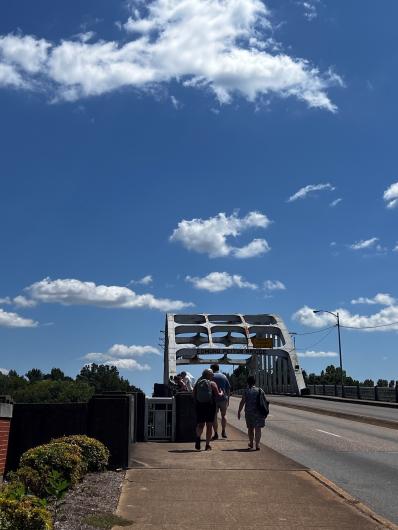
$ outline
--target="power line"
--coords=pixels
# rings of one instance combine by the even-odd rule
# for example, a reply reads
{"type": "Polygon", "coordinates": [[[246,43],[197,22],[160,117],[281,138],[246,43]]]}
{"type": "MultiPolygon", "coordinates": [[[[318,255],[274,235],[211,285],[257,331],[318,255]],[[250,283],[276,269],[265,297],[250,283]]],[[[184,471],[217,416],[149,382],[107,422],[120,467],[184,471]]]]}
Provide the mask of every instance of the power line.
{"type": "Polygon", "coordinates": [[[336,324],[334,324],[334,325],[326,327],[327,328],[322,328],[322,329],[310,332],[296,333],[294,334],[297,336],[310,335],[323,332],[324,331],[334,328],[338,325],[336,324]]]}
{"type": "MultiPolygon", "coordinates": [[[[307,348],[298,348],[298,350],[303,351],[307,350],[316,346],[322,342],[324,340],[331,334],[332,330],[331,328],[327,328],[329,329],[328,333],[327,333],[319,340],[311,345],[306,347],[307,348]]],[[[336,327],[337,326],[332,326],[332,328],[336,327]]]]}
{"type": "Polygon", "coordinates": [[[369,326],[357,327],[340,324],[340,327],[343,327],[349,329],[359,329],[357,330],[365,329],[372,329],[391,326],[398,325],[398,321],[393,322],[388,324],[382,324],[373,326],[369,326]]]}

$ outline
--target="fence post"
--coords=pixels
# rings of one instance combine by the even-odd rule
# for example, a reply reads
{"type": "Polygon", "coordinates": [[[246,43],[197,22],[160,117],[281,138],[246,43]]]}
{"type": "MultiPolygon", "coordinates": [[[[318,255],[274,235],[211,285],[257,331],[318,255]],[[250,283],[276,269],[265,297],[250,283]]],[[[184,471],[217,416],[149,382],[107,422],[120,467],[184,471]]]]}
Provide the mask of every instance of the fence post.
{"type": "Polygon", "coordinates": [[[379,401],[379,395],[378,388],[376,385],[374,388],[375,401],[379,401]]]}
{"type": "Polygon", "coordinates": [[[396,391],[396,401],[398,404],[398,382],[396,381],[395,389],[396,391]]]}
{"type": "Polygon", "coordinates": [[[337,384],[334,384],[334,394],[336,398],[338,394],[337,393],[337,384]]]}
{"type": "Polygon", "coordinates": [[[323,396],[327,395],[326,394],[325,387],[325,383],[323,383],[323,396]]]}
{"type": "Polygon", "coordinates": [[[360,386],[358,383],[357,388],[357,399],[361,399],[360,394],[360,386]]]}

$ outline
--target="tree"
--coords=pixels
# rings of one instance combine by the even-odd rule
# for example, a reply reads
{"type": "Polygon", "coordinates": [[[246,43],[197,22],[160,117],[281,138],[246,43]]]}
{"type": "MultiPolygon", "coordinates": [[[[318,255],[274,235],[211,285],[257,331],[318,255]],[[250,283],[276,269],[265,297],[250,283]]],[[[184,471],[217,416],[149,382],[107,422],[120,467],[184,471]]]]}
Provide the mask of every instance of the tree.
{"type": "Polygon", "coordinates": [[[377,384],[377,386],[382,387],[388,387],[388,381],[385,379],[378,379],[377,384]]]}
{"type": "Polygon", "coordinates": [[[395,382],[394,380],[390,380],[389,385],[388,384],[389,388],[394,388],[395,386],[395,382]]]}
{"type": "Polygon", "coordinates": [[[30,370],[25,374],[30,383],[37,382],[35,381],[40,381],[44,379],[44,375],[42,371],[40,369],[34,368],[30,370]]]}
{"type": "Polygon", "coordinates": [[[370,387],[374,387],[374,381],[371,379],[366,379],[362,382],[364,383],[359,383],[362,385],[360,386],[370,387]]]}
{"type": "Polygon", "coordinates": [[[57,403],[80,402],[86,402],[91,398],[95,391],[90,385],[84,382],[68,381],[61,381],[44,380],[37,381],[15,391],[13,395],[14,402],[27,403],[57,403]]]}
{"type": "Polygon", "coordinates": [[[120,376],[117,366],[101,365],[93,364],[84,366],[81,370],[79,375],[76,377],[76,381],[80,381],[85,382],[94,387],[96,392],[98,393],[106,391],[119,391],[123,392],[132,391],[142,392],[141,390],[133,385],[130,385],[129,381],[120,376]]]}
{"type": "Polygon", "coordinates": [[[246,388],[247,384],[247,378],[249,374],[249,369],[245,366],[241,365],[234,370],[232,374],[225,374],[229,380],[231,386],[231,390],[238,390],[244,388],[246,388]]]}

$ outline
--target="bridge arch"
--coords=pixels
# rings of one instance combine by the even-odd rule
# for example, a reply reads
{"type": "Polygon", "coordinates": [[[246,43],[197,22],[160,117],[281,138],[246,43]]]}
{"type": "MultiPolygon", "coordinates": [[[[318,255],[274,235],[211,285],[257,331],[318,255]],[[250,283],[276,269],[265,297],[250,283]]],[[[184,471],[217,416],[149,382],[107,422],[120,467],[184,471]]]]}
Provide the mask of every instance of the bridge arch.
{"type": "Polygon", "coordinates": [[[257,383],[268,393],[282,393],[299,394],[306,387],[292,339],[282,319],[277,314],[217,314],[199,313],[197,314],[167,314],[165,326],[164,371],[164,383],[168,384],[169,380],[177,373],[177,368],[181,365],[207,365],[214,362],[226,365],[246,365],[252,374],[256,376],[257,383]]]}

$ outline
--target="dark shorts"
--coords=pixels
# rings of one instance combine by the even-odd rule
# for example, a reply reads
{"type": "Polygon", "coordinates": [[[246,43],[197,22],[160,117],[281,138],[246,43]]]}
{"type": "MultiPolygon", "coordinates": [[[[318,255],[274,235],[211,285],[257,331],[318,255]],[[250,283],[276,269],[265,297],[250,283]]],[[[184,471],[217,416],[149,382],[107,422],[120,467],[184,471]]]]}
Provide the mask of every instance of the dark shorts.
{"type": "Polygon", "coordinates": [[[216,407],[215,402],[207,403],[202,403],[196,402],[196,409],[197,423],[205,423],[214,422],[215,415],[216,411],[216,407]]]}

